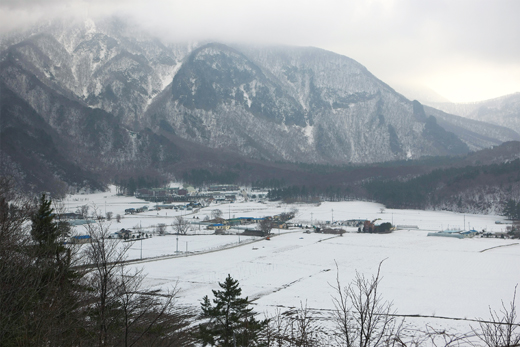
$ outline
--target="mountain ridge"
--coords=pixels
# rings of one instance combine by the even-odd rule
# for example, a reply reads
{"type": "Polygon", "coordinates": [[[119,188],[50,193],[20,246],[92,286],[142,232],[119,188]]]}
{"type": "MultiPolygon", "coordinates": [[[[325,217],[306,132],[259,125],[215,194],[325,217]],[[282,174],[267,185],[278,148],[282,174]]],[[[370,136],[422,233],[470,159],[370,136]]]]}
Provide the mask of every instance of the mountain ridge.
{"type": "MultiPolygon", "coordinates": [[[[200,155],[209,161],[225,152],[229,157],[259,160],[330,164],[363,163],[417,158],[434,155],[456,155],[482,148],[520,137],[506,129],[494,126],[492,135],[484,124],[474,131],[467,129],[481,123],[458,121],[455,135],[447,131],[451,121],[450,116],[428,108],[407,99],[371,74],[364,66],[347,57],[316,48],[281,46],[251,46],[208,43],[199,45],[181,44],[166,45],[119,20],[94,23],[89,20],[81,25],[60,23],[41,27],[26,34],[2,39],[0,46],[0,88],[13,97],[2,101],[2,117],[24,118],[23,114],[8,112],[18,99],[26,103],[25,112],[37,113],[48,125],[50,135],[56,146],[64,146],[63,157],[87,173],[110,172],[104,180],[108,180],[123,169],[132,173],[150,172],[166,174],[186,161],[194,168],[192,155],[200,155]]],[[[89,179],[66,178],[66,171],[54,170],[54,178],[79,187],[89,179]]],[[[2,147],[2,154],[16,161],[15,149],[2,147]]],[[[22,130],[23,124],[13,119],[9,129],[22,130]]],[[[24,166],[26,170],[37,173],[37,169],[24,166]]]]}

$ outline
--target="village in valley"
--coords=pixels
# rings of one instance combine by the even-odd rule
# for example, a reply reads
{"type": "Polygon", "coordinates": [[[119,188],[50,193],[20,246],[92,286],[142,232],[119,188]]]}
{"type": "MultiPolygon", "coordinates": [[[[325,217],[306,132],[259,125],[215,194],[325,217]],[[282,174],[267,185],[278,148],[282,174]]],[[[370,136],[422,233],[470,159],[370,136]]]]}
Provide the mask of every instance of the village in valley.
{"type": "Polygon", "coordinates": [[[201,189],[182,187],[137,190],[134,196],[118,195],[113,185],[109,192],[69,195],[56,204],[74,227],[71,242],[82,248],[89,242],[89,231],[93,226],[104,229],[108,238],[126,248],[126,264],[147,273],[145,284],[151,288],[162,289],[175,287],[179,290],[177,300],[181,305],[195,305],[229,274],[239,281],[246,295],[254,298],[257,312],[272,312],[277,308],[299,307],[303,302],[311,308],[331,309],[331,285],[338,274],[346,284],[358,273],[373,275],[382,262],[381,291],[403,314],[429,316],[418,320],[440,326],[461,326],[467,322],[455,320],[448,323],[434,317],[439,316],[457,318],[486,316],[488,305],[500,306],[500,298],[511,297],[517,280],[516,267],[506,265],[518,262],[519,240],[512,239],[514,227],[504,216],[463,214],[446,211],[433,211],[389,209],[375,202],[354,201],[306,203],[270,201],[266,190],[221,185],[201,189]],[[487,305],[474,305],[483,301],[487,305]]]}
{"type": "MultiPolygon", "coordinates": [[[[197,189],[192,186],[159,188],[147,188],[137,189],[133,198],[119,194],[113,194],[114,186],[109,195],[101,193],[91,195],[83,193],[69,196],[61,204],[67,211],[60,214],[60,219],[68,221],[73,227],[100,221],[111,222],[111,230],[126,219],[122,225],[128,225],[127,220],[134,221],[139,218],[139,224],[113,231],[111,238],[132,239],[148,238],[153,235],[192,234],[239,235],[261,237],[270,237],[272,230],[302,230],[306,232],[341,235],[345,233],[390,233],[396,230],[417,230],[420,226],[409,224],[395,224],[392,212],[380,206],[377,214],[370,213],[356,218],[340,219],[346,211],[337,210],[334,220],[334,208],[330,209],[330,215],[317,214],[313,219],[314,212],[304,217],[299,209],[304,206],[306,211],[311,206],[320,207],[322,203],[295,203],[289,204],[279,201],[268,201],[268,191],[262,189],[232,185],[213,185],[197,189]],[[271,215],[258,215],[258,211],[266,210],[269,205],[271,215]],[[186,227],[175,227],[182,218],[186,227]],[[240,208],[247,203],[248,209],[240,208]]],[[[495,226],[487,225],[483,228],[471,227],[470,217],[463,215],[462,220],[451,224],[447,223],[429,232],[428,236],[467,238],[471,237],[514,238],[517,225],[501,217],[495,221],[495,226]]],[[[72,236],[72,241],[88,239],[87,235],[82,235],[79,228],[78,235],[72,236]]]]}

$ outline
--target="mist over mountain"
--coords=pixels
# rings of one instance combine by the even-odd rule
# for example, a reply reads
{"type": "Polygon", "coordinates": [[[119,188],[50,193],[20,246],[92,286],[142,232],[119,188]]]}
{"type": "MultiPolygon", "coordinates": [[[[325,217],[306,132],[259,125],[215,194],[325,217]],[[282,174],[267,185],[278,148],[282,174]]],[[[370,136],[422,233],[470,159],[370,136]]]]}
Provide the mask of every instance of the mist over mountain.
{"type": "Polygon", "coordinates": [[[516,93],[507,95],[501,97],[483,101],[470,103],[457,103],[443,102],[439,103],[433,102],[428,104],[440,110],[456,115],[475,120],[489,123],[509,128],[520,134],[520,93],[516,93]]]}
{"type": "Polygon", "coordinates": [[[401,84],[392,84],[396,91],[397,91],[406,97],[411,100],[417,100],[424,104],[429,105],[433,103],[450,103],[451,101],[436,92],[430,88],[422,86],[411,85],[401,84]]]}
{"type": "Polygon", "coordinates": [[[119,175],[134,175],[151,172],[174,175],[194,167],[212,164],[214,170],[227,170],[229,163],[246,160],[319,164],[358,164],[420,158],[426,156],[459,155],[520,138],[517,132],[503,127],[453,116],[409,100],[375,77],[363,66],[350,58],[312,47],[262,46],[210,43],[193,44],[183,43],[165,45],[158,39],[148,36],[122,20],[112,19],[104,21],[75,23],[57,22],[5,37],[0,40],[1,148],[2,161],[31,178],[29,186],[42,190],[50,181],[79,187],[86,185],[95,188],[119,175]]]}

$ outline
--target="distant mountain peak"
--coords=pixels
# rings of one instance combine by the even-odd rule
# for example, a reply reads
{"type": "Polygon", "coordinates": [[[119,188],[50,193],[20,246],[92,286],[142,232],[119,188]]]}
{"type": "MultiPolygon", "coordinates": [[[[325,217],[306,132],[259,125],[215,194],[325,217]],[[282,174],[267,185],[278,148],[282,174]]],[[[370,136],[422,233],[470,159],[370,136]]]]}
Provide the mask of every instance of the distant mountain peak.
{"type": "Polygon", "coordinates": [[[520,92],[478,102],[464,103],[431,103],[432,106],[444,111],[470,119],[489,123],[500,126],[506,127],[520,134],[520,92]]]}

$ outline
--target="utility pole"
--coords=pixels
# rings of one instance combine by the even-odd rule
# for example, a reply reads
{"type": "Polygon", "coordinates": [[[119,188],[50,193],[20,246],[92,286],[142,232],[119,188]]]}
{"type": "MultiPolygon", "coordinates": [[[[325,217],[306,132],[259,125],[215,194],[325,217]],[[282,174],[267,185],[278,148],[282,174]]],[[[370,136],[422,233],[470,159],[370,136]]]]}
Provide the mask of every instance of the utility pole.
{"type": "Polygon", "coordinates": [[[142,260],[142,237],[140,241],[141,241],[140,259],[142,260]]]}
{"type": "Polygon", "coordinates": [[[179,237],[178,239],[178,234],[177,232],[176,243],[176,253],[180,252],[179,251],[178,246],[179,237]]]}
{"type": "Polygon", "coordinates": [[[332,221],[331,224],[335,223],[334,222],[333,213],[334,210],[333,209],[331,210],[332,214],[332,219],[331,217],[332,221]]]}

